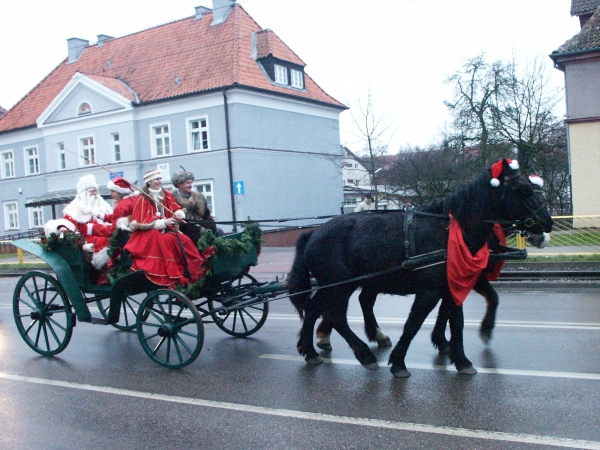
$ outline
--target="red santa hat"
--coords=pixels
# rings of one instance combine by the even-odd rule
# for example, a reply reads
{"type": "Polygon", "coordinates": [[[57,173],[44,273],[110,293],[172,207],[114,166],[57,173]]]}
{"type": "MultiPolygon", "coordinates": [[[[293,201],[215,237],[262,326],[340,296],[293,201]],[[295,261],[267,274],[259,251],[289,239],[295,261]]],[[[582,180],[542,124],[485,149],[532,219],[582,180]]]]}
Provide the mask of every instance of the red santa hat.
{"type": "Polygon", "coordinates": [[[125,195],[131,194],[133,191],[131,184],[122,178],[118,176],[111,180],[107,184],[108,189],[119,193],[125,195]]]}
{"type": "Polygon", "coordinates": [[[494,163],[491,167],[491,172],[492,178],[490,182],[491,186],[496,187],[500,186],[500,177],[504,168],[503,164],[505,161],[510,168],[514,170],[518,170],[519,168],[518,160],[504,159],[494,163]]]}
{"type": "Polygon", "coordinates": [[[98,189],[98,184],[96,179],[94,175],[89,174],[81,177],[77,184],[77,194],[80,194],[90,189],[98,189]]]}
{"type": "Polygon", "coordinates": [[[535,174],[531,174],[529,177],[530,182],[535,185],[539,187],[539,188],[543,188],[544,184],[544,180],[539,176],[535,174]]]}

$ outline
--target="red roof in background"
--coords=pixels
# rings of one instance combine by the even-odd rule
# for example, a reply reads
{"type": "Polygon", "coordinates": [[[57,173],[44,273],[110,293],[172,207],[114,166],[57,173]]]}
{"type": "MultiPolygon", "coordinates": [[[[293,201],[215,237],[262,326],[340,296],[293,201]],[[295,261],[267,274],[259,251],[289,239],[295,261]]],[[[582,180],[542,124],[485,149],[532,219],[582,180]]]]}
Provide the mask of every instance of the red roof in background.
{"type": "Polygon", "coordinates": [[[122,80],[115,78],[100,76],[89,74],[83,74],[88,78],[93,80],[99,83],[133,102],[136,101],[135,95],[132,91],[122,80]]]}
{"type": "Polygon", "coordinates": [[[78,71],[132,100],[135,98],[127,86],[136,93],[141,104],[237,85],[260,89],[322,103],[345,109],[344,105],[327,94],[305,73],[305,91],[274,85],[265,76],[252,55],[252,34],[258,32],[257,43],[261,42],[261,51],[265,51],[277,58],[304,66],[303,61],[270,30],[263,31],[240,5],[236,3],[224,23],[211,27],[212,13],[205,14],[199,21],[191,17],[118,38],[105,41],[102,46],[92,45],[87,46],[77,61],[69,65],[66,59],[0,119],[0,132],[35,126],[36,120],[78,71]]]}

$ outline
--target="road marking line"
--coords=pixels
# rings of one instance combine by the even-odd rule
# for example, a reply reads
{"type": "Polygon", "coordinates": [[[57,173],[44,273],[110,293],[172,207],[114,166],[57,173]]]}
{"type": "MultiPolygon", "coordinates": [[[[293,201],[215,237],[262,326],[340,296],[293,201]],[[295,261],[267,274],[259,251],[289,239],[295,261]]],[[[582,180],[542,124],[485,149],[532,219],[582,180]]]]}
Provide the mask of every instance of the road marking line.
{"type": "Polygon", "coordinates": [[[416,432],[460,437],[542,445],[571,448],[600,450],[600,442],[596,441],[570,439],[547,436],[502,432],[498,432],[461,428],[429,425],[423,424],[354,417],[257,406],[166,395],[78,383],[22,376],[0,372],[0,379],[80,390],[152,400],[222,409],[248,413],[343,424],[401,431],[416,432]]]}
{"type": "MultiPolygon", "coordinates": [[[[584,330],[600,330],[600,323],[587,323],[565,322],[547,322],[525,321],[496,321],[495,326],[500,327],[533,328],[577,329],[584,330]]],[[[406,322],[406,318],[377,318],[378,324],[389,324],[402,326],[406,322]]],[[[289,314],[276,314],[270,313],[269,318],[277,320],[293,320],[302,323],[297,315],[289,314]]],[[[348,316],[348,323],[364,323],[364,318],[355,316],[348,316]]],[[[476,320],[464,320],[465,326],[480,326],[480,321],[476,320]]],[[[427,319],[423,324],[433,326],[435,323],[435,319],[427,319]]]]}
{"type": "MultiPolygon", "coordinates": [[[[582,373],[528,370],[509,369],[487,368],[477,368],[478,373],[506,375],[557,378],[596,380],[600,380],[600,374],[592,373],[582,373]]],[[[415,363],[406,363],[408,369],[415,369],[456,372],[453,365],[442,365],[415,363]]],[[[305,363],[303,356],[269,354],[262,354],[259,358],[305,363]]],[[[324,363],[330,364],[349,365],[361,365],[356,359],[328,358],[321,357],[324,363]]]]}

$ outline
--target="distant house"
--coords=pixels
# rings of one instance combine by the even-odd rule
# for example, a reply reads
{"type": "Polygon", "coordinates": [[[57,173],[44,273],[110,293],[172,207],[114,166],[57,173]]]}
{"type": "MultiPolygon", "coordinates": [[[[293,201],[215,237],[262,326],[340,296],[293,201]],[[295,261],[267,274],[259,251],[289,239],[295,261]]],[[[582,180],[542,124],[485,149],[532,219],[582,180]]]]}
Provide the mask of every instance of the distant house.
{"type": "Polygon", "coordinates": [[[271,30],[261,28],[235,0],[213,0],[213,9],[197,7],[193,16],[122,37],[99,34],[95,44],[80,38],[68,39],[68,56],[18,103],[0,118],[0,200],[2,204],[4,234],[39,228],[53,215],[52,210],[43,199],[69,198],[63,191],[74,188],[79,177],[87,173],[95,174],[100,184],[104,186],[115,173],[141,186],[144,171],[157,166],[163,173],[163,184],[170,185],[170,174],[181,167],[194,172],[196,189],[204,193],[218,221],[318,216],[338,213],[343,200],[342,180],[340,170],[339,115],[346,107],[321,89],[305,71],[306,64],[271,30]]]}
{"type": "Polygon", "coordinates": [[[6,113],[6,109],[5,109],[0,106],[0,118],[6,113]]]}
{"type": "Polygon", "coordinates": [[[573,215],[594,215],[599,213],[598,194],[600,190],[600,179],[597,174],[600,167],[600,95],[600,24],[600,0],[572,0],[571,14],[580,17],[581,28],[580,32],[567,41],[550,55],[556,68],[564,72],[566,91],[566,116],[572,185],[573,215]]]}

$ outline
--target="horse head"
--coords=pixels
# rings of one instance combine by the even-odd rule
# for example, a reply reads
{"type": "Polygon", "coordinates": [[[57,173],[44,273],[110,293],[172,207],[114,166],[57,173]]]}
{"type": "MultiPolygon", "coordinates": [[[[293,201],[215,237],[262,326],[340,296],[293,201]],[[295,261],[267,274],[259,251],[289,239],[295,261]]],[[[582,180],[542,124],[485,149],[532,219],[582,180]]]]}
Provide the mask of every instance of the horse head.
{"type": "Polygon", "coordinates": [[[533,235],[540,235],[551,232],[553,225],[553,221],[544,201],[541,178],[536,176],[528,178],[520,172],[517,160],[503,159],[494,164],[490,170],[492,191],[498,189],[499,206],[504,218],[513,221],[519,229],[524,230],[533,235]]]}

